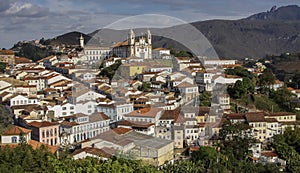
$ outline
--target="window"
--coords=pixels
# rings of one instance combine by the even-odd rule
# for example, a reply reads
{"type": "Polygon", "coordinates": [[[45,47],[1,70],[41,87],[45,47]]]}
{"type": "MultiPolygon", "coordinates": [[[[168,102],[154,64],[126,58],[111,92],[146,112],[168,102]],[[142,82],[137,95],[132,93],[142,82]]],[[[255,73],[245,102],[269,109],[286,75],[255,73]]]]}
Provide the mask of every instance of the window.
{"type": "Polygon", "coordinates": [[[15,136],[11,138],[12,143],[17,143],[17,136],[16,138],[15,136]]]}
{"type": "Polygon", "coordinates": [[[62,107],[62,110],[66,110],[66,107],[62,107]]]}
{"type": "Polygon", "coordinates": [[[74,108],[74,106],[72,106],[71,105],[70,110],[73,110],[74,108]]]}

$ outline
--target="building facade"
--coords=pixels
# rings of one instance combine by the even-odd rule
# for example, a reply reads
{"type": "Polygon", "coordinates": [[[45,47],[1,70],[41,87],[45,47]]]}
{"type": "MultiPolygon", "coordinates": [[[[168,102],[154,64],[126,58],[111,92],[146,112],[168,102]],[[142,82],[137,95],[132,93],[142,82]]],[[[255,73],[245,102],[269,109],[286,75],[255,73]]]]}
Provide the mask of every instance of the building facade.
{"type": "Polygon", "coordinates": [[[125,58],[134,56],[139,57],[143,59],[152,59],[152,37],[149,29],[147,32],[147,34],[142,34],[140,37],[136,38],[136,36],[133,30],[130,30],[127,41],[121,42],[118,43],[113,46],[113,51],[112,49],[113,55],[114,55],[125,58]]]}

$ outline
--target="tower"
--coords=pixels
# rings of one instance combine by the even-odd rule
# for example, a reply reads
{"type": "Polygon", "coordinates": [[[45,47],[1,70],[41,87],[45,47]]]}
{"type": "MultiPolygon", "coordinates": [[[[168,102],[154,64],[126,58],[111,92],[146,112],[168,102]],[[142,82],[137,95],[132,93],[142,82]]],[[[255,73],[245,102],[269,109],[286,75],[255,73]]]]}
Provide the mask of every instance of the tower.
{"type": "Polygon", "coordinates": [[[80,47],[83,48],[84,48],[84,39],[81,33],[80,40],[80,47]]]}
{"type": "Polygon", "coordinates": [[[148,28],[147,35],[147,41],[150,46],[152,44],[152,40],[150,30],[148,28]]]}
{"type": "Polygon", "coordinates": [[[135,53],[134,54],[135,50],[135,46],[134,48],[135,42],[135,34],[132,29],[131,29],[129,33],[129,39],[128,40],[129,50],[130,48],[129,52],[129,56],[133,56],[135,53]]]}
{"type": "Polygon", "coordinates": [[[147,35],[148,49],[148,58],[151,59],[152,59],[152,37],[149,29],[148,28],[147,35]]]}
{"type": "Polygon", "coordinates": [[[129,33],[129,45],[134,45],[135,39],[135,34],[132,29],[131,29],[129,33]]]}

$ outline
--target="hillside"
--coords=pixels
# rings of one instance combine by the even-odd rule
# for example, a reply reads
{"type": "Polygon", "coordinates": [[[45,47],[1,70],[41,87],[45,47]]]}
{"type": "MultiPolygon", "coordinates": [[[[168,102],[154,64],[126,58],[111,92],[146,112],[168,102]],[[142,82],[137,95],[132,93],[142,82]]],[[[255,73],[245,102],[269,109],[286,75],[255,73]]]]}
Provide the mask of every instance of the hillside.
{"type": "MultiPolygon", "coordinates": [[[[274,7],[269,11],[253,15],[247,18],[239,20],[214,20],[191,23],[199,30],[200,30],[213,46],[220,57],[227,58],[237,58],[235,59],[251,58],[258,59],[267,55],[279,55],[286,52],[300,52],[300,7],[296,6],[287,6],[278,8],[274,7]]],[[[87,35],[83,35],[87,43],[102,43],[106,45],[110,45],[121,40],[126,40],[127,38],[128,31],[112,30],[106,29],[104,30],[97,30],[87,35]],[[99,36],[94,36],[99,31],[104,32],[99,36]],[[92,41],[89,39],[93,38],[92,41]]],[[[72,32],[57,37],[48,41],[51,45],[60,44],[78,45],[79,41],[78,40],[81,33],[77,32],[72,32]]],[[[153,35],[153,47],[159,47],[174,48],[179,50],[183,49],[187,49],[179,43],[167,38],[153,35]]],[[[183,25],[163,29],[165,33],[172,32],[183,25]]],[[[151,28],[151,32],[157,30],[163,30],[161,29],[151,28]]],[[[190,40],[194,42],[198,40],[190,40]]]]}
{"type": "MultiPolygon", "coordinates": [[[[272,69],[273,72],[279,80],[280,80],[290,83],[290,79],[297,78],[296,82],[297,81],[300,82],[300,75],[300,53],[285,53],[278,56],[267,56],[259,60],[262,62],[269,62],[264,64],[266,65],[266,66],[272,69]]],[[[294,87],[296,86],[294,84],[290,85],[290,86],[294,87]]],[[[300,85],[300,84],[299,82],[299,86],[296,87],[297,89],[300,85]]]]}
{"type": "Polygon", "coordinates": [[[81,35],[85,38],[85,43],[89,41],[91,38],[90,36],[80,32],[74,31],[75,32],[70,32],[56,37],[51,39],[46,40],[46,44],[55,45],[63,45],[61,44],[68,45],[79,45],[79,39],[81,35]]]}

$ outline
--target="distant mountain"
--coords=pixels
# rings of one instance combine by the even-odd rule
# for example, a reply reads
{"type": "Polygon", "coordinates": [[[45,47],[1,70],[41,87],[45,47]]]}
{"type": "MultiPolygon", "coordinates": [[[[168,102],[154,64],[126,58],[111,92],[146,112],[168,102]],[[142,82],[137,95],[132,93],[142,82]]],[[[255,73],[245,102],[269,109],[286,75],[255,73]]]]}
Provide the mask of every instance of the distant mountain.
{"type": "MultiPolygon", "coordinates": [[[[215,20],[196,22],[191,24],[200,30],[213,46],[220,57],[241,59],[246,58],[252,58],[257,59],[265,56],[266,55],[279,55],[286,52],[300,52],[300,7],[295,5],[280,7],[278,8],[274,7],[267,12],[256,14],[244,19],[238,20],[215,20]]],[[[128,30],[126,31],[103,29],[105,30],[98,30],[87,35],[83,35],[88,43],[101,43],[107,45],[112,44],[115,42],[125,40],[127,39],[128,30]],[[101,37],[97,37],[96,33],[100,31],[102,32],[101,37]],[[91,39],[93,37],[92,41],[87,41],[91,39]]],[[[51,44],[64,44],[79,45],[79,38],[81,33],[73,32],[59,36],[56,38],[51,40],[51,44]]],[[[153,35],[153,47],[162,47],[180,49],[187,49],[181,44],[170,39],[153,35]]],[[[163,29],[165,33],[172,32],[181,26],[176,26],[163,29]]],[[[150,31],[160,30],[155,28],[150,31]]]]}
{"type": "Polygon", "coordinates": [[[256,14],[249,17],[246,19],[255,20],[300,20],[300,7],[296,5],[288,5],[290,6],[285,6],[277,8],[278,7],[274,6],[269,11],[256,14]]]}

